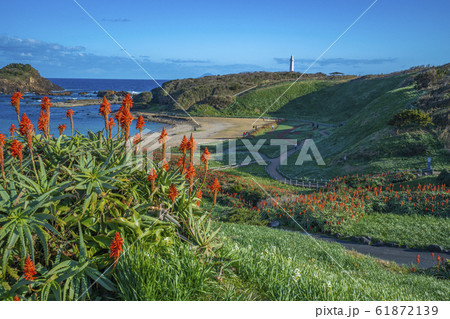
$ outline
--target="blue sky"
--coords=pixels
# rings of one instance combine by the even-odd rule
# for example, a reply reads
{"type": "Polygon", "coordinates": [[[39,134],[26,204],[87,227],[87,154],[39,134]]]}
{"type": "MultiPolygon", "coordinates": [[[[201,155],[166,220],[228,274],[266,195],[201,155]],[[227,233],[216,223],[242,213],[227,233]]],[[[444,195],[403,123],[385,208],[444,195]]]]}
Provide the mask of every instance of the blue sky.
{"type": "MultiPolygon", "coordinates": [[[[288,71],[288,57],[293,54],[296,60],[296,71],[302,72],[375,0],[350,0],[268,1],[264,0],[192,1],[165,0],[155,1],[77,0],[120,44],[136,58],[153,77],[161,79],[196,77],[206,73],[221,74],[251,71],[288,71]]],[[[146,74],[136,66],[106,34],[71,0],[15,0],[1,3],[3,15],[0,21],[0,66],[15,62],[29,63],[47,77],[110,78],[147,78],[146,74]]],[[[338,71],[351,74],[386,73],[424,64],[439,65],[449,62],[450,52],[449,36],[450,22],[447,16],[450,11],[450,2],[445,0],[379,0],[327,53],[309,72],[331,72],[338,71]]]]}

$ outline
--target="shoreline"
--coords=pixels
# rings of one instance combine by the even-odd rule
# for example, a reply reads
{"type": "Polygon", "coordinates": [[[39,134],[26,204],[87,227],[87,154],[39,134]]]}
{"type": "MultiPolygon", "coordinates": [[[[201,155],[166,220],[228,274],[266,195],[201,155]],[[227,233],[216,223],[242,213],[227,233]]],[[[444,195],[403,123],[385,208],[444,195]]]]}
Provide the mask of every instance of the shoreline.
{"type": "MultiPolygon", "coordinates": [[[[60,102],[52,102],[52,107],[56,107],[61,108],[68,107],[68,108],[72,107],[76,107],[87,106],[96,105],[100,106],[103,100],[103,98],[100,98],[96,99],[86,99],[72,100],[68,100],[60,102]]],[[[121,104],[122,100],[119,101],[118,98],[117,100],[113,100],[109,101],[112,105],[115,104],[121,104]]]]}

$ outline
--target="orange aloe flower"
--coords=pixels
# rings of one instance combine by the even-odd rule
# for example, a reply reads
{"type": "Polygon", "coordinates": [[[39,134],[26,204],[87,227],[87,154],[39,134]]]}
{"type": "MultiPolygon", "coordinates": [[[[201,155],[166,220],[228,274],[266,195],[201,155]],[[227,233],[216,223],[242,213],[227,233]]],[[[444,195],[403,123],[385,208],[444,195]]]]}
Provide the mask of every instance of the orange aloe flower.
{"type": "Polygon", "coordinates": [[[194,140],[192,132],[191,135],[187,145],[187,147],[190,153],[190,163],[193,163],[193,156],[196,149],[196,142],[194,140]]]}
{"type": "Polygon", "coordinates": [[[220,189],[221,187],[219,182],[217,178],[216,177],[212,185],[209,186],[210,189],[213,193],[213,206],[215,205],[217,198],[217,193],[220,189]]]}
{"type": "Polygon", "coordinates": [[[19,132],[22,135],[26,137],[28,146],[30,150],[30,152],[32,152],[33,144],[32,146],[32,141],[33,125],[27,116],[25,112],[22,117],[22,119],[20,123],[19,132]]]}
{"type": "Polygon", "coordinates": [[[110,134],[110,138],[112,134],[112,130],[115,125],[115,122],[113,118],[109,118],[108,128],[111,135],[110,134]]]}
{"type": "Polygon", "coordinates": [[[11,100],[11,105],[15,107],[17,115],[18,122],[20,122],[20,99],[23,99],[23,96],[21,92],[16,92],[12,95],[11,100]]]}
{"type": "Polygon", "coordinates": [[[162,166],[165,171],[168,171],[169,169],[169,165],[166,159],[164,159],[163,166],[162,166]]]}
{"type": "Polygon", "coordinates": [[[189,180],[189,191],[190,195],[192,193],[193,185],[193,181],[196,174],[194,166],[193,166],[191,162],[187,171],[185,178],[189,180]]]}
{"type": "Polygon", "coordinates": [[[139,143],[141,140],[141,138],[139,134],[136,134],[133,140],[133,144],[135,145],[139,143]]]}
{"type": "Polygon", "coordinates": [[[124,108],[122,105],[116,114],[115,117],[115,119],[118,123],[118,128],[119,132],[120,132],[122,120],[123,116],[124,108]]]}
{"type": "Polygon", "coordinates": [[[185,166],[185,161],[186,155],[188,148],[188,141],[186,137],[186,135],[184,135],[182,141],[180,145],[180,151],[181,151],[183,155],[182,159],[183,159],[182,167],[183,166],[181,170],[183,171],[185,166]]]}
{"type": "Polygon", "coordinates": [[[12,156],[19,159],[22,165],[23,155],[22,151],[23,147],[22,143],[15,139],[14,139],[11,144],[10,149],[12,156]]]}
{"type": "Polygon", "coordinates": [[[124,242],[120,234],[121,233],[116,232],[115,238],[112,241],[110,245],[110,257],[114,258],[114,269],[120,257],[120,254],[123,253],[123,242],[124,242]]]}
{"type": "Polygon", "coordinates": [[[136,129],[139,130],[141,136],[142,138],[142,131],[144,126],[146,126],[145,123],[144,119],[142,115],[139,115],[136,126],[136,129]]]}
{"type": "Polygon", "coordinates": [[[172,183],[169,188],[169,191],[168,198],[172,200],[172,203],[174,203],[175,199],[178,195],[178,192],[174,184],[172,183]]]}
{"type": "Polygon", "coordinates": [[[148,181],[152,182],[151,183],[151,185],[152,193],[155,189],[155,180],[157,179],[157,175],[155,170],[153,167],[148,176],[148,181]]]}
{"type": "Polygon", "coordinates": [[[162,143],[162,158],[165,159],[166,155],[166,144],[168,140],[168,135],[165,129],[165,127],[163,127],[161,134],[158,140],[161,145],[162,143]]]}
{"type": "Polygon", "coordinates": [[[100,114],[104,117],[105,125],[105,127],[107,131],[107,135],[111,133],[109,127],[109,120],[108,118],[111,111],[110,106],[111,105],[107,99],[105,95],[103,98],[103,100],[100,106],[99,113],[100,114]]]}
{"type": "Polygon", "coordinates": [[[64,130],[66,129],[66,125],[64,124],[62,124],[57,127],[59,131],[60,135],[63,135],[64,130]]]}
{"type": "Polygon", "coordinates": [[[25,112],[22,116],[22,119],[19,126],[19,133],[24,136],[28,133],[28,132],[33,130],[33,125],[27,116],[25,112]]]}
{"type": "Polygon", "coordinates": [[[125,108],[123,111],[122,116],[120,120],[120,124],[125,133],[125,142],[128,141],[129,137],[130,127],[134,118],[129,109],[125,108]]]}
{"type": "Polygon", "coordinates": [[[30,281],[32,281],[36,279],[36,277],[34,277],[37,273],[35,266],[33,262],[30,258],[30,256],[27,256],[24,267],[24,274],[25,280],[30,281]]]}
{"type": "Polygon", "coordinates": [[[49,119],[45,111],[43,110],[41,110],[40,115],[38,122],[38,128],[44,135],[46,138],[48,135],[48,131],[49,119]]]}
{"type": "Polygon", "coordinates": [[[6,138],[5,135],[1,134],[0,135],[0,167],[3,179],[4,177],[5,179],[4,164],[4,149],[3,151],[6,142],[6,138]]]}
{"type": "Polygon", "coordinates": [[[211,156],[209,151],[207,147],[205,147],[205,149],[201,157],[201,161],[204,163],[205,167],[205,171],[208,170],[208,163],[211,156]]]}
{"type": "Polygon", "coordinates": [[[133,106],[133,101],[130,95],[128,94],[127,94],[124,99],[122,103],[122,106],[127,109],[130,110],[133,106]]]}
{"type": "Polygon", "coordinates": [[[13,299],[13,301],[21,301],[21,300],[18,296],[17,294],[13,299]]]}
{"type": "Polygon", "coordinates": [[[52,103],[51,103],[49,98],[46,96],[45,95],[42,99],[41,108],[41,110],[45,111],[47,114],[48,115],[49,115],[50,109],[50,108],[52,105],[52,103]]]}
{"type": "Polygon", "coordinates": [[[74,111],[72,109],[68,109],[66,113],[66,118],[69,118],[70,120],[71,128],[72,136],[73,134],[74,129],[73,122],[73,117],[74,111]]]}
{"type": "MultiPolygon", "coordinates": [[[[52,105],[49,98],[45,96],[42,98],[41,109],[42,110],[46,112],[46,113],[48,124],[50,120],[50,108],[52,105]]],[[[47,134],[49,134],[49,125],[47,125],[47,134]]]]}
{"type": "Polygon", "coordinates": [[[11,138],[17,130],[17,127],[13,124],[11,124],[9,131],[11,138]]]}
{"type": "Polygon", "coordinates": [[[202,197],[203,197],[203,194],[201,190],[199,190],[197,194],[197,198],[199,199],[197,202],[197,206],[200,206],[202,197]]]}
{"type": "Polygon", "coordinates": [[[420,256],[419,253],[416,257],[416,262],[419,267],[420,260],[420,256]]]}

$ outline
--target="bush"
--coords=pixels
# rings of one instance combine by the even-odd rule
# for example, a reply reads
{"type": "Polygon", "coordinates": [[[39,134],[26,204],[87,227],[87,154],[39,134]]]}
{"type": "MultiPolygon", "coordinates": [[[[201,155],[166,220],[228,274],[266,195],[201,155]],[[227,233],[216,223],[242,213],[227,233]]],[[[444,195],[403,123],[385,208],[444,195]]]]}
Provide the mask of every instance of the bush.
{"type": "Polygon", "coordinates": [[[152,99],[152,93],[147,91],[145,92],[143,92],[134,96],[133,95],[133,100],[136,105],[142,104],[140,105],[145,105],[150,103],[152,99]]]}
{"type": "Polygon", "coordinates": [[[450,171],[446,169],[439,174],[437,180],[438,178],[439,183],[444,184],[447,186],[450,186],[450,171]]]}
{"type": "Polygon", "coordinates": [[[424,112],[420,110],[409,109],[405,110],[399,112],[394,115],[392,119],[387,123],[390,125],[400,127],[408,125],[415,124],[421,126],[426,126],[430,124],[433,124],[430,116],[424,112]]]}
{"type": "Polygon", "coordinates": [[[413,79],[416,81],[416,88],[419,89],[423,89],[428,87],[432,84],[436,82],[438,75],[435,69],[431,69],[427,71],[419,74],[413,79]]]}

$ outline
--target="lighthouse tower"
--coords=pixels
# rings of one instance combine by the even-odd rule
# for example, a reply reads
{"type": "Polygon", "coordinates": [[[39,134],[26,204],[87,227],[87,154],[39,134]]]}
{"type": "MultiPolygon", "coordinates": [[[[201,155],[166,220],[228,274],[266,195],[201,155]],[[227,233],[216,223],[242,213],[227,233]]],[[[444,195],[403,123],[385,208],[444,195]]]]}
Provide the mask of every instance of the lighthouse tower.
{"type": "Polygon", "coordinates": [[[291,56],[290,61],[290,72],[294,72],[294,56],[291,56]]]}

